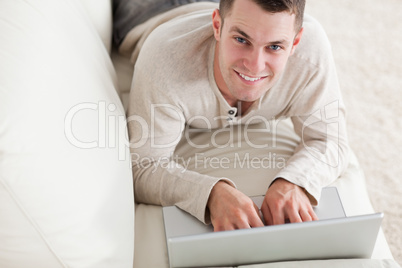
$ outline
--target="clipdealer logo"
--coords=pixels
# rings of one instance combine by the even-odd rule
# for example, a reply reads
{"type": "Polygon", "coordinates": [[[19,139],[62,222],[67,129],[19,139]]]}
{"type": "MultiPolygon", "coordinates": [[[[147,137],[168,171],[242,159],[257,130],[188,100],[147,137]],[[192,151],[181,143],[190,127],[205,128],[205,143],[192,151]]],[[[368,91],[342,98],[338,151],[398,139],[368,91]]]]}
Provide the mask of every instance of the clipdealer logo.
{"type": "Polygon", "coordinates": [[[166,169],[180,169],[182,173],[188,170],[235,169],[239,168],[244,169],[281,169],[285,167],[288,158],[271,152],[263,155],[253,155],[250,153],[241,154],[236,152],[227,154],[224,156],[211,156],[204,153],[195,153],[194,156],[187,158],[171,153],[170,155],[156,158],[146,156],[145,158],[136,153],[131,153],[132,164],[141,169],[147,169],[151,170],[151,173],[155,173],[159,168],[166,169]]]}
{"type": "MultiPolygon", "coordinates": [[[[157,104],[151,105],[150,122],[137,115],[126,117],[122,108],[114,104],[103,101],[96,103],[81,103],[74,106],[66,113],[64,125],[65,136],[69,143],[78,148],[86,149],[101,148],[113,148],[118,150],[118,160],[126,160],[130,153],[130,148],[134,150],[146,145],[152,149],[162,149],[171,147],[184,138],[190,147],[197,149],[214,148],[241,147],[238,137],[233,137],[233,128],[229,127],[216,130],[209,136],[209,140],[202,144],[196,143],[192,138],[191,133],[210,132],[213,124],[207,117],[197,116],[186,120],[180,110],[176,106],[165,104],[157,104]],[[166,113],[175,118],[178,128],[177,133],[162,143],[155,140],[156,123],[161,112],[166,113]],[[135,139],[129,142],[127,124],[136,125],[135,139]],[[206,127],[205,129],[197,129],[191,128],[189,122],[203,123],[206,127]],[[216,137],[221,134],[227,137],[227,142],[223,144],[217,143],[216,137]],[[91,132],[90,136],[85,131],[91,132]]],[[[303,123],[301,131],[301,144],[313,158],[332,167],[339,165],[339,102],[335,101],[318,110],[310,115],[300,119],[303,123]],[[317,125],[321,132],[321,140],[311,140],[312,127],[317,130],[317,125]],[[330,146],[334,153],[326,154],[330,146]]],[[[278,125],[282,120],[269,120],[261,116],[256,116],[251,118],[240,127],[244,137],[243,141],[252,149],[275,148],[277,144],[278,125]],[[269,132],[272,136],[269,144],[256,144],[249,135],[254,132],[269,132]],[[256,120],[265,124],[265,129],[254,129],[249,127],[256,120]]],[[[218,116],[213,120],[222,120],[222,117],[218,116]]]]}

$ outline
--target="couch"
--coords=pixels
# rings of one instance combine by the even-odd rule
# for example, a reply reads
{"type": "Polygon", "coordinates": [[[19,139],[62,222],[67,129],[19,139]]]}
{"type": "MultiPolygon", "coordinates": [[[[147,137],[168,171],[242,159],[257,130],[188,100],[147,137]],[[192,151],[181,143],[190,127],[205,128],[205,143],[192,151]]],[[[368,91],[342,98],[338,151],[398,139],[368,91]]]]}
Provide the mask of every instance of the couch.
{"type": "MultiPolygon", "coordinates": [[[[0,2],[0,225],[0,268],[45,267],[167,267],[167,257],[161,213],[161,207],[135,203],[125,114],[133,68],[129,59],[120,55],[111,45],[112,19],[111,2],[107,0],[15,0],[0,2]]],[[[334,184],[341,195],[347,216],[373,212],[365,187],[364,177],[355,156],[351,154],[349,168],[334,184]]],[[[398,267],[392,256],[382,231],[381,231],[371,259],[297,261],[254,265],[246,267],[398,267]]],[[[256,186],[252,187],[242,179],[251,171],[243,168],[225,170],[203,168],[193,164],[192,169],[220,176],[220,172],[230,172],[240,189],[251,195],[259,194],[269,181],[263,178],[274,176],[276,170],[252,170],[255,174],[256,186]]],[[[277,144],[275,153],[286,158],[291,154],[299,138],[293,133],[289,121],[278,122],[277,144]]],[[[176,152],[190,160],[196,152],[188,150],[188,144],[182,143],[176,152]]],[[[212,150],[209,156],[230,155],[234,149],[229,146],[224,151],[212,150]]],[[[236,144],[244,143],[244,136],[237,135],[236,144]]],[[[195,137],[201,142],[211,138],[207,135],[195,137]]],[[[264,139],[274,140],[272,135],[264,135],[264,139]]]]}

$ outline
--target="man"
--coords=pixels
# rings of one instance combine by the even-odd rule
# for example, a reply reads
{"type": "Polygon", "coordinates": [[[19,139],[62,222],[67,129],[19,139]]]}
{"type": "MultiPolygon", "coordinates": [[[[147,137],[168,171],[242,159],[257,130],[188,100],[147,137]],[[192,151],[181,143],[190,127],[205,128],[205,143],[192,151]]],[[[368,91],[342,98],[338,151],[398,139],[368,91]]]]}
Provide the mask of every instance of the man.
{"type": "MultiPolygon", "coordinates": [[[[303,27],[304,1],[260,0],[222,0],[218,9],[201,8],[194,12],[184,12],[189,7],[197,9],[197,3],[182,7],[181,15],[174,19],[169,12],[161,14],[156,23],[152,21],[152,32],[142,45],[135,68],[130,100],[129,115],[129,131],[132,150],[138,157],[133,163],[136,202],[164,205],[175,205],[187,211],[205,223],[212,222],[215,231],[264,226],[263,221],[268,224],[317,220],[311,205],[317,204],[321,189],[335,180],[346,166],[348,150],[343,109],[338,83],[329,45],[321,28],[310,18],[306,18],[303,27]],[[230,178],[217,178],[191,171],[174,162],[173,153],[183,134],[185,127],[214,129],[247,122],[252,118],[262,117],[268,119],[284,117],[291,117],[296,133],[303,139],[295,152],[267,190],[262,207],[262,218],[251,199],[235,188],[230,178]],[[171,165],[154,167],[156,162],[168,158],[171,165]],[[204,120],[196,120],[201,115],[204,120]]],[[[131,49],[135,46],[128,35],[122,45],[131,49]]]]}

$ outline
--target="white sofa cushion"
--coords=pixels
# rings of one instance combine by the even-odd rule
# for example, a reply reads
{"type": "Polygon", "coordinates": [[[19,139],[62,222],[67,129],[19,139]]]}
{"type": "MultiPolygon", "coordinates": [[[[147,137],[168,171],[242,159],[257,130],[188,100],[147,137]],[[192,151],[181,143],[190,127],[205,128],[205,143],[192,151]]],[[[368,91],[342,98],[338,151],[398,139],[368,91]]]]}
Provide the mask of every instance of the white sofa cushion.
{"type": "Polygon", "coordinates": [[[80,0],[83,4],[87,12],[90,19],[98,34],[105,46],[108,51],[111,52],[112,42],[112,0],[80,0]]]}
{"type": "Polygon", "coordinates": [[[113,67],[106,49],[94,28],[81,2],[77,0],[15,0],[0,2],[0,220],[0,268],[19,267],[132,267],[134,246],[134,209],[132,179],[124,118],[124,111],[115,89],[116,85],[113,67]]]}

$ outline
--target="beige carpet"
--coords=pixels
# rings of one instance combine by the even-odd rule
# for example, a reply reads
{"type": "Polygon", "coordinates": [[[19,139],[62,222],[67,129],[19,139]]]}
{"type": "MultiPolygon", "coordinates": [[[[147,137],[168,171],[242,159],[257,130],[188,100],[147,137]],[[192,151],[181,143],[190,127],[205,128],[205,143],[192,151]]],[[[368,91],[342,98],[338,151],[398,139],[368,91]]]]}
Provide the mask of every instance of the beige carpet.
{"type": "Polygon", "coordinates": [[[402,265],[402,158],[401,154],[402,146],[402,0],[307,0],[307,7],[306,12],[312,15],[320,21],[327,33],[331,42],[346,106],[348,110],[348,131],[351,146],[357,156],[366,176],[368,190],[374,209],[385,213],[384,221],[382,226],[394,257],[398,263],[402,265]]]}

